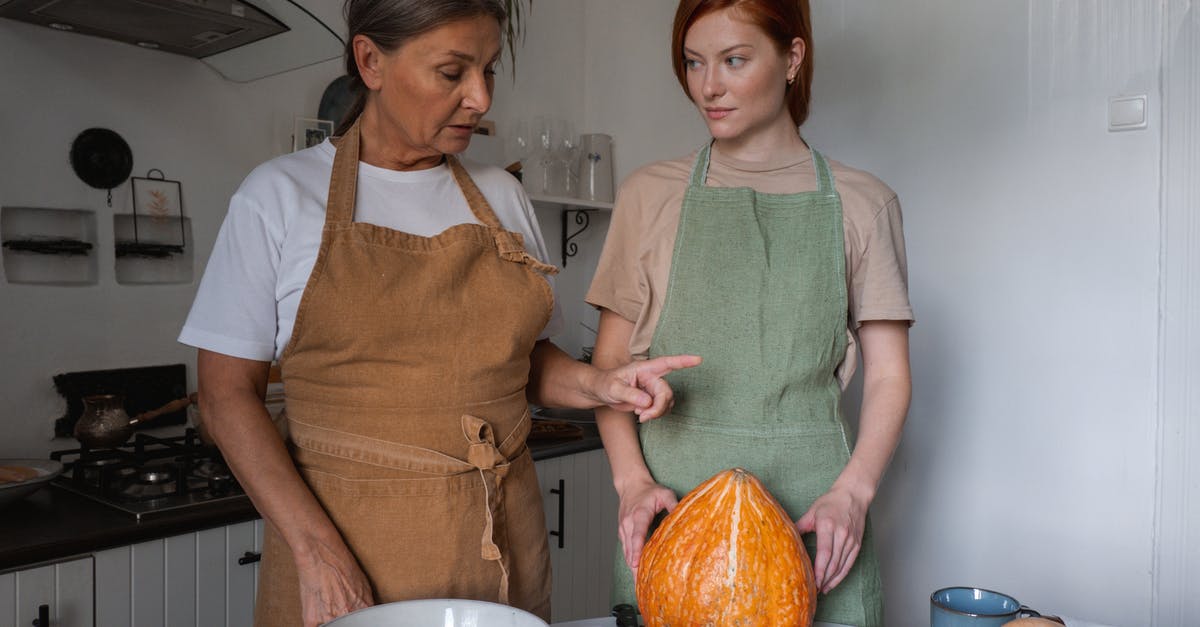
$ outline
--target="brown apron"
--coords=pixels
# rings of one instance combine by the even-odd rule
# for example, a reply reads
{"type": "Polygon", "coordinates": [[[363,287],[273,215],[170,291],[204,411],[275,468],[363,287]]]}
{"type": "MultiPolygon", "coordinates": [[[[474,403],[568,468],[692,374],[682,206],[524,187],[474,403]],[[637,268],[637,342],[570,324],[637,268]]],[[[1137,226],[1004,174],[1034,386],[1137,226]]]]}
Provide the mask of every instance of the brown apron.
{"type": "MultiPolygon", "coordinates": [[[[357,122],[339,143],[333,165],[325,226],[317,259],[300,303],[291,340],[281,359],[291,451],[297,467],[365,571],[377,603],[411,599],[452,597],[508,603],[550,620],[550,563],[541,497],[526,440],[531,420],[525,395],[532,348],[550,317],[554,297],[542,273],[557,271],[527,254],[521,235],[503,229],[483,196],[454,156],[445,157],[479,224],[459,224],[429,238],[353,221],[361,133],[357,122]]],[[[277,530],[267,524],[256,609],[256,626],[294,626],[301,624],[299,589],[291,552],[277,530]]]]}

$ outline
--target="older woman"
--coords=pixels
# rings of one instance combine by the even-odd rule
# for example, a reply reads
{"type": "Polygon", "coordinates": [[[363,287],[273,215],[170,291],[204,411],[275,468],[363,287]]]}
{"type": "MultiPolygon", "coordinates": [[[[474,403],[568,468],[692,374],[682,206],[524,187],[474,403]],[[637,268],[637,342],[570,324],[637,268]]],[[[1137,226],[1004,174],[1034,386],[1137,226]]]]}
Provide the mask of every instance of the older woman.
{"type": "Polygon", "coordinates": [[[501,169],[461,162],[452,155],[466,150],[474,128],[489,107],[505,12],[497,0],[348,0],[347,68],[365,94],[339,133],[340,139],[272,160],[254,170],[235,194],[180,341],[197,347],[201,403],[210,431],[267,524],[255,624],[313,626],[375,602],[442,596],[500,601],[549,617],[549,561],[540,495],[525,438],[529,431],[528,400],[551,406],[590,407],[605,404],[651,417],[662,413],[672,400],[663,373],[698,363],[698,357],[675,357],[604,372],[573,360],[546,340],[557,314],[537,221],[520,185],[501,169]],[[285,391],[288,437],[280,438],[262,402],[271,360],[279,359],[285,391]]]}
{"type": "MultiPolygon", "coordinates": [[[[636,568],[651,518],[712,474],[739,465],[757,474],[808,534],[819,588],[818,620],[871,627],[882,623],[880,582],[866,515],[900,435],[910,395],[907,334],[912,315],[907,296],[901,217],[896,194],[872,175],[824,158],[806,144],[798,130],[807,116],[812,75],[812,41],[807,0],[681,0],[677,9],[670,53],[679,82],[707,124],[712,140],[690,156],[644,166],[623,184],[599,267],[587,299],[602,310],[594,362],[612,367],[640,357],[669,354],[684,346],[705,356],[704,365],[671,375],[678,402],[669,414],[635,429],[635,421],[616,410],[599,409],[598,418],[620,499],[620,534],[628,567],[636,568]],[[841,414],[841,387],[854,371],[856,341],[863,353],[864,391],[857,440],[841,414]]],[[[619,567],[619,599],[631,600],[630,568],[619,567]]]]}

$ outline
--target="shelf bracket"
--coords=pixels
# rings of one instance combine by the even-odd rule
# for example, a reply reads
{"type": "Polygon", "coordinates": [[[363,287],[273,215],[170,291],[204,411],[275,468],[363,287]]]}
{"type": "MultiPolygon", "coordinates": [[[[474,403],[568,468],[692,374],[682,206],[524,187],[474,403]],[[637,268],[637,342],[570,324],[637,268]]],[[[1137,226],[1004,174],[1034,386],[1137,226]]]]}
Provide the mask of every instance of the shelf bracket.
{"type": "Polygon", "coordinates": [[[566,208],[561,212],[562,220],[562,266],[566,267],[568,258],[578,255],[578,244],[570,241],[583,233],[590,225],[590,213],[597,210],[590,208],[566,208]],[[573,222],[580,227],[574,231],[568,234],[568,225],[572,220],[568,214],[574,214],[573,222]]]}

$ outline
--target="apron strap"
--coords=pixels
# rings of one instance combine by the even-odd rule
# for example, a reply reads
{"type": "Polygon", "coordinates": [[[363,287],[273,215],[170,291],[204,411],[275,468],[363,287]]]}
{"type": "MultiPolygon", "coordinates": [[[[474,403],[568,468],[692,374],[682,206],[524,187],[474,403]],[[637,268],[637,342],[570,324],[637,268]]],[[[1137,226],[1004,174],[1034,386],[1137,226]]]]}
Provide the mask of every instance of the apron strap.
{"type": "Polygon", "coordinates": [[[810,149],[814,163],[817,179],[817,192],[829,196],[836,195],[834,181],[830,166],[824,156],[818,151],[810,147],[810,149]]]}
{"type": "MultiPolygon", "coordinates": [[[[361,115],[346,133],[335,141],[336,149],[328,196],[326,216],[326,225],[352,223],[356,198],[357,179],[361,140],[361,115]]],[[[445,155],[446,162],[465,197],[469,207],[475,217],[486,226],[494,228],[502,228],[500,223],[489,203],[456,157],[452,155],[445,155]]]]}
{"type": "Polygon", "coordinates": [[[507,535],[504,509],[500,499],[500,484],[509,471],[510,463],[497,446],[493,429],[485,420],[465,413],[461,419],[463,433],[469,443],[468,462],[478,471],[485,490],[484,498],[485,522],[481,540],[481,559],[498,563],[501,572],[498,590],[498,601],[503,604],[509,604],[509,560],[495,540],[497,536],[503,537],[507,535]]]}
{"type": "Polygon", "coordinates": [[[701,187],[705,185],[710,162],[712,140],[701,148],[694,162],[690,182],[691,186],[701,187]]]}
{"type": "Polygon", "coordinates": [[[356,199],[357,178],[360,152],[360,116],[346,133],[335,141],[336,148],[327,202],[325,227],[352,224],[356,199]]]}
{"type": "Polygon", "coordinates": [[[500,223],[489,203],[456,157],[452,155],[446,155],[446,161],[452,172],[454,177],[465,197],[472,212],[479,221],[486,226],[494,228],[502,228],[500,223]]]}
{"type": "Polygon", "coordinates": [[[459,160],[454,155],[446,155],[446,161],[467,201],[472,212],[479,221],[491,230],[500,256],[506,260],[529,265],[535,271],[549,275],[557,274],[559,270],[555,267],[540,261],[528,253],[521,234],[508,231],[503,228],[490,205],[459,160]]]}
{"type": "MultiPolygon", "coordinates": [[[[321,454],[357,462],[364,462],[384,468],[410,471],[437,476],[446,477],[477,470],[481,464],[474,463],[487,458],[475,452],[476,458],[463,460],[437,450],[369,437],[303,421],[289,414],[287,418],[289,439],[296,447],[321,454]],[[348,455],[345,451],[357,451],[357,455],[348,455]]],[[[529,416],[524,416],[504,441],[495,446],[500,456],[506,460],[514,460],[524,452],[530,427],[529,416]]],[[[475,441],[468,437],[472,444],[485,441],[481,438],[475,441]]],[[[464,425],[464,434],[469,433],[464,425]]]]}
{"type": "MultiPolygon", "coordinates": [[[[325,227],[347,226],[353,222],[360,149],[360,116],[346,133],[335,141],[336,149],[327,202],[325,227]]],[[[521,235],[507,231],[503,228],[487,200],[456,157],[452,155],[445,155],[446,162],[475,217],[492,231],[500,256],[508,260],[529,265],[536,271],[550,275],[559,273],[557,268],[539,261],[527,252],[521,235]]]]}

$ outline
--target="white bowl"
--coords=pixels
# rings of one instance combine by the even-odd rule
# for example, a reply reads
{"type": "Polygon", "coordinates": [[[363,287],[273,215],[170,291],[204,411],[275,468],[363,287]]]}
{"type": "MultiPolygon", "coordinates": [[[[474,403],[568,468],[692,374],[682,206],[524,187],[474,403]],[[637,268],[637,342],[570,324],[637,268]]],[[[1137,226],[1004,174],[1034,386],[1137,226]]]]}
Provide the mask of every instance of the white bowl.
{"type": "Polygon", "coordinates": [[[60,462],[48,459],[7,459],[0,459],[0,466],[21,466],[30,468],[38,472],[37,476],[18,482],[9,482],[0,484],[0,507],[21,499],[35,492],[63,471],[63,467],[60,462]]]}
{"type": "Polygon", "coordinates": [[[547,623],[531,613],[505,605],[481,601],[457,599],[427,599],[387,603],[356,611],[327,623],[327,627],[547,627],[547,623]]]}

